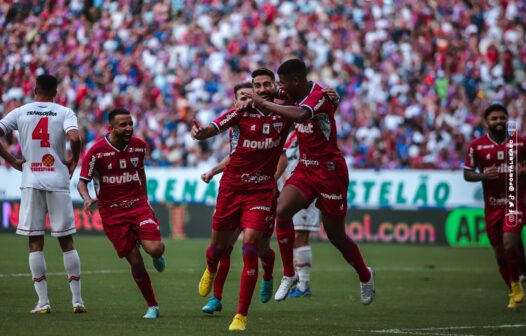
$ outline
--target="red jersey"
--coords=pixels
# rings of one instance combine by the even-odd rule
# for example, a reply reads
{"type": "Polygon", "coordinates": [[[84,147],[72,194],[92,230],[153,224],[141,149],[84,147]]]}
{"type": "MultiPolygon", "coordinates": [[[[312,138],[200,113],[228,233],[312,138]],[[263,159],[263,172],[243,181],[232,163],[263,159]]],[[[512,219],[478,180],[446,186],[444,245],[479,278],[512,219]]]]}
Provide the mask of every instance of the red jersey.
{"type": "MultiPolygon", "coordinates": [[[[514,165],[524,162],[526,158],[526,139],[519,136],[514,136],[499,144],[493,141],[487,133],[471,142],[469,146],[465,162],[464,168],[470,170],[478,170],[482,173],[486,167],[496,166],[500,176],[494,180],[490,180],[482,181],[484,194],[485,208],[505,209],[507,201],[506,197],[510,192],[508,186],[509,182],[510,148],[511,141],[513,140],[513,161],[514,165]]],[[[516,193],[517,200],[524,200],[524,195],[523,178],[519,178],[520,181],[516,181],[512,182],[516,190],[510,191],[516,193]]]]}
{"type": "Polygon", "coordinates": [[[261,110],[254,109],[239,111],[234,109],[225,113],[213,121],[212,125],[220,132],[232,128],[230,161],[225,168],[220,184],[224,188],[240,190],[256,190],[273,189],[277,187],[274,177],[278,160],[281,154],[291,123],[274,113],[264,114],[261,110]]]}
{"type": "Polygon", "coordinates": [[[99,207],[128,207],[132,204],[141,201],[147,201],[146,195],[140,181],[139,174],[139,170],[144,169],[144,161],[146,149],[146,145],[144,141],[136,137],[132,137],[128,145],[121,151],[114,147],[105,136],[96,142],[88,151],[84,158],[80,175],[80,178],[89,182],[93,179],[98,183],[98,188],[96,188],[99,207]]]}
{"type": "Polygon", "coordinates": [[[334,116],[336,108],[329,98],[324,94],[320,85],[316,83],[310,82],[311,90],[309,94],[301,101],[294,104],[311,112],[311,118],[302,122],[296,122],[294,126],[298,137],[300,157],[298,165],[302,165],[310,169],[314,169],[323,174],[328,171],[330,175],[337,174],[347,174],[347,169],[345,161],[337,145],[336,128],[335,120],[334,116]]]}

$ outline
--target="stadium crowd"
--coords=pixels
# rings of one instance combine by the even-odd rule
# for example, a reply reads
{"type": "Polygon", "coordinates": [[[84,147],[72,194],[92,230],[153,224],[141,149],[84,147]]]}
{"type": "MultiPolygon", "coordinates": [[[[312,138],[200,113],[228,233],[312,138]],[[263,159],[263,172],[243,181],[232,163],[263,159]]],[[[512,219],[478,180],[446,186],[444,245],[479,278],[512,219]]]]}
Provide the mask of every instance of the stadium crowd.
{"type": "MultiPolygon", "coordinates": [[[[469,140],[483,132],[481,113],[490,102],[499,101],[508,107],[510,118],[523,135],[525,130],[524,115],[526,108],[526,0],[368,0],[328,0],[272,1],[214,0],[196,1],[174,0],[71,1],[11,0],[0,2],[0,116],[31,99],[35,75],[49,71],[61,80],[57,102],[75,109],[88,145],[106,132],[107,112],[117,105],[131,110],[136,123],[136,134],[145,139],[151,150],[149,166],[191,167],[214,164],[228,153],[228,139],[224,136],[218,141],[196,143],[190,138],[189,127],[194,116],[206,124],[232,105],[233,85],[249,79],[251,70],[263,66],[274,69],[288,57],[304,58],[311,70],[310,79],[337,89],[342,98],[337,114],[339,142],[350,167],[383,169],[406,168],[461,169],[469,140]]],[[[20,149],[16,137],[2,138],[17,155],[20,149]]]]}

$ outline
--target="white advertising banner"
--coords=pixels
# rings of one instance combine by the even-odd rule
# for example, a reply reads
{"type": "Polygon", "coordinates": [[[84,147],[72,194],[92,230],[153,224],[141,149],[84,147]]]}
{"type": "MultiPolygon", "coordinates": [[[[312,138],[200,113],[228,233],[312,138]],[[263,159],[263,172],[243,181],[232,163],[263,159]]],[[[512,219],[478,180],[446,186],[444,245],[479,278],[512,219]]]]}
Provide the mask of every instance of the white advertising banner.
{"type": "MultiPolygon", "coordinates": [[[[365,170],[351,170],[350,175],[350,183],[348,191],[348,198],[350,207],[365,208],[385,207],[390,208],[415,208],[426,207],[437,208],[480,207],[484,204],[481,183],[469,183],[464,181],[461,171],[398,170],[385,170],[381,171],[365,170]]],[[[184,168],[171,169],[167,168],[147,168],[146,172],[148,180],[148,193],[152,202],[174,202],[203,203],[211,205],[215,204],[219,183],[220,176],[216,176],[208,185],[200,180],[201,172],[194,169],[184,168]]],[[[20,189],[19,189],[21,174],[16,170],[0,167],[0,199],[20,199],[20,189]]],[[[80,200],[76,187],[79,172],[78,168],[71,182],[71,195],[74,200],[80,200]]]]}

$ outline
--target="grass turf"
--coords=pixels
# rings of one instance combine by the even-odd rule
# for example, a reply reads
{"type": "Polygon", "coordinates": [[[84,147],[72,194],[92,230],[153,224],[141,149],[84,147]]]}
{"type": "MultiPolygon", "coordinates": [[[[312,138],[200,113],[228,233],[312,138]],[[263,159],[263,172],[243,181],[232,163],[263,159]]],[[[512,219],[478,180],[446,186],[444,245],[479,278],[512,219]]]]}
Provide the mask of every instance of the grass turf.
{"type": "MultiPolygon", "coordinates": [[[[526,335],[526,306],[519,311],[509,311],[505,308],[507,301],[507,291],[499,276],[491,249],[370,245],[360,246],[365,258],[377,271],[377,299],[369,306],[362,306],[359,300],[359,285],[357,276],[329,243],[315,242],[313,246],[313,268],[311,276],[312,297],[263,304],[259,302],[259,282],[255,292],[249,316],[247,334],[255,335],[381,335],[526,335]]],[[[242,264],[239,247],[233,252],[231,272],[225,286],[222,312],[211,315],[202,314],[200,309],[208,300],[197,295],[197,285],[205,265],[204,254],[207,240],[167,241],[167,267],[164,273],[157,273],[151,264],[151,259],[143,253],[161,308],[161,318],[151,321],[142,319],[146,306],[130,275],[126,261],[118,259],[109,242],[103,237],[75,237],[82,264],[82,291],[89,313],[77,316],[71,312],[71,300],[58,243],[54,238],[46,237],[45,253],[48,271],[48,287],[53,314],[35,316],[28,313],[37,300],[29,274],[26,238],[3,234],[0,238],[0,334],[5,335],[131,335],[219,335],[228,333],[227,329],[236,310],[240,275],[242,264]]],[[[281,262],[277,256],[274,287],[278,287],[281,274],[281,262]]]]}

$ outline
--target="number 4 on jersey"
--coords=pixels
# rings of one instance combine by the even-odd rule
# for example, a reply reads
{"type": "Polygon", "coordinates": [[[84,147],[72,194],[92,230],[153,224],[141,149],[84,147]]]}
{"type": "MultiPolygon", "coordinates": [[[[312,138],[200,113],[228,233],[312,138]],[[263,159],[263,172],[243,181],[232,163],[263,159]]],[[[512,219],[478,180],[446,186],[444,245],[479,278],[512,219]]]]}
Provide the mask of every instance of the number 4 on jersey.
{"type": "Polygon", "coordinates": [[[35,128],[32,134],[32,139],[35,140],[40,140],[40,147],[50,147],[49,137],[48,126],[48,119],[47,117],[45,118],[41,118],[35,128]]]}

